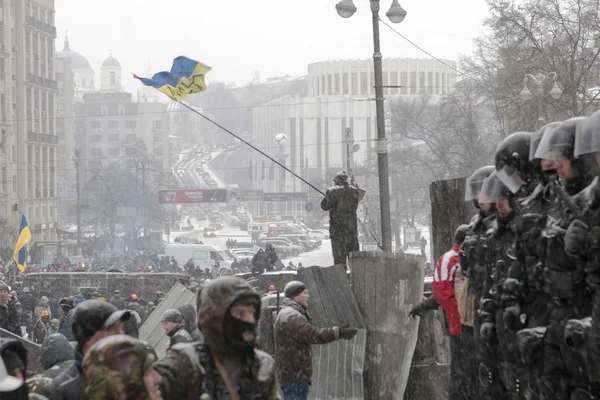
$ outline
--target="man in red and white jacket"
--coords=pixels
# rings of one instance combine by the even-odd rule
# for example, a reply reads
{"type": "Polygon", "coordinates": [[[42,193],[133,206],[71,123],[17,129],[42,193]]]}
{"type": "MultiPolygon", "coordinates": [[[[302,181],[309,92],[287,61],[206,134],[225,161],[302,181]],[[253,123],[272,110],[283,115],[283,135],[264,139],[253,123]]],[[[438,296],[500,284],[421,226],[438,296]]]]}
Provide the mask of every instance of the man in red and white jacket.
{"type": "Polygon", "coordinates": [[[462,225],[455,231],[453,248],[439,258],[434,273],[434,280],[432,284],[432,291],[438,303],[444,310],[449,326],[449,334],[454,337],[462,334],[462,326],[459,312],[454,284],[457,272],[460,267],[459,249],[467,234],[468,225],[462,225]]]}

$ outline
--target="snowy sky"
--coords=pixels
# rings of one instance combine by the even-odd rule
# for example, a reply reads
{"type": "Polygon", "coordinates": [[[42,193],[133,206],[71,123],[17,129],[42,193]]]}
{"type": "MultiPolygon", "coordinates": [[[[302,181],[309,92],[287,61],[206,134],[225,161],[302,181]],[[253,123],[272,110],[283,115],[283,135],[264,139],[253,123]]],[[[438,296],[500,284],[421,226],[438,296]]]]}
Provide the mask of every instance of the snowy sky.
{"type": "MultiPolygon", "coordinates": [[[[336,0],[104,0],[97,2],[86,0],[56,0],[57,51],[62,50],[65,32],[68,28],[71,49],[84,55],[96,70],[98,83],[100,65],[111,51],[123,68],[123,83],[127,91],[134,91],[140,84],[131,78],[129,73],[145,74],[149,61],[154,72],[170,69],[172,58],[183,54],[213,67],[206,80],[233,82],[242,85],[252,80],[257,69],[263,78],[286,75],[298,76],[306,74],[308,64],[312,62],[341,59],[371,58],[373,52],[370,4],[368,0],[353,0],[359,10],[351,19],[341,19],[335,9],[336,0]]],[[[487,9],[484,0],[462,0],[458,2],[445,0],[399,0],[408,13],[404,22],[393,26],[409,39],[438,58],[457,60],[459,54],[471,53],[473,38],[479,34],[487,9]]],[[[384,57],[428,58],[421,52],[382,24],[381,28],[382,50],[384,57]]],[[[381,0],[381,18],[388,22],[385,13],[393,0],[381,0]]]]}

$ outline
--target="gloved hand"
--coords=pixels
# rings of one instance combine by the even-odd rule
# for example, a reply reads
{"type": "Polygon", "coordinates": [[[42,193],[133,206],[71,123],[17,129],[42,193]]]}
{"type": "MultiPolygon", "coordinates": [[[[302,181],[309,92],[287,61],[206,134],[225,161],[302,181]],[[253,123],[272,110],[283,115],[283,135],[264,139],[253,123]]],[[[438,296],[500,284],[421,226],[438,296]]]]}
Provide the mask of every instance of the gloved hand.
{"type": "Polygon", "coordinates": [[[419,318],[424,311],[424,302],[421,302],[412,307],[412,308],[409,313],[409,314],[413,319],[417,317],[415,316],[419,316],[419,318]]]}
{"type": "Polygon", "coordinates": [[[342,327],[339,328],[339,339],[349,340],[351,339],[357,334],[358,330],[355,328],[347,324],[342,327]]]}
{"type": "Polygon", "coordinates": [[[585,245],[589,228],[584,222],[578,219],[574,219],[570,224],[564,237],[564,247],[565,251],[569,256],[573,257],[577,257],[583,252],[585,245]]]}

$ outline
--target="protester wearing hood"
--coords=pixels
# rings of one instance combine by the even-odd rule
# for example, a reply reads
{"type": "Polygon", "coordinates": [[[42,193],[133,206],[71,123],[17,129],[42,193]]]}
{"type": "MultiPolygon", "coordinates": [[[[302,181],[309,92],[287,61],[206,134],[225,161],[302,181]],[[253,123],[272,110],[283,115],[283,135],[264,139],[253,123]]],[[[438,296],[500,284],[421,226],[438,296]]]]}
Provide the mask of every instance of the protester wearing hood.
{"type": "Polygon", "coordinates": [[[186,330],[183,324],[183,319],[182,315],[178,310],[174,309],[169,309],[162,315],[161,320],[162,327],[169,338],[169,343],[168,347],[172,347],[174,345],[178,343],[188,343],[193,341],[190,335],[186,330]]]}
{"type": "Polygon", "coordinates": [[[200,331],[197,326],[197,322],[196,311],[191,303],[186,305],[182,306],[177,309],[181,314],[183,318],[183,324],[187,332],[190,334],[192,341],[197,342],[204,342],[204,336],[200,331]]]}
{"type": "Polygon", "coordinates": [[[24,384],[27,371],[27,351],[21,342],[10,339],[0,339],[0,356],[2,360],[0,364],[0,399],[15,400],[24,400],[28,399],[28,386],[24,384]]]}
{"type": "Polygon", "coordinates": [[[41,394],[47,386],[51,385],[54,378],[73,364],[73,349],[64,336],[59,334],[47,336],[42,345],[42,352],[40,356],[40,363],[45,370],[44,374],[38,374],[26,380],[30,396],[34,393],[41,394]]]}
{"type": "Polygon", "coordinates": [[[312,376],[312,350],[311,345],[331,343],[339,339],[353,339],[358,329],[348,327],[316,328],[312,323],[308,310],[308,303],[310,296],[304,283],[297,281],[290,281],[284,288],[285,297],[282,308],[276,318],[274,327],[275,347],[275,355],[278,377],[286,400],[303,400],[308,399],[312,376]]]}
{"type": "Polygon", "coordinates": [[[115,400],[126,399],[149,400],[162,400],[159,384],[162,378],[152,365],[156,358],[143,341],[124,335],[115,335],[101,340],[91,347],[84,359],[83,368],[87,381],[86,394],[90,400],[115,400]]]}
{"type": "Polygon", "coordinates": [[[80,304],[73,310],[72,323],[73,333],[77,342],[73,364],[54,379],[51,385],[44,389],[43,394],[50,400],[60,400],[85,399],[86,380],[82,368],[83,358],[91,346],[103,338],[118,334],[123,334],[121,323],[127,320],[132,315],[126,310],[118,310],[112,304],[95,300],[89,300],[80,304]]]}
{"type": "Polygon", "coordinates": [[[61,334],[52,334],[45,338],[41,346],[40,363],[45,371],[42,375],[49,378],[53,379],[70,366],[72,365],[74,357],[74,352],[68,340],[61,334]]]}
{"type": "Polygon", "coordinates": [[[205,336],[205,344],[196,343],[180,344],[168,349],[164,357],[153,366],[162,375],[161,392],[164,399],[195,400],[203,394],[214,400],[225,400],[230,398],[229,392],[237,391],[239,399],[274,400],[278,399],[278,386],[275,374],[275,364],[273,358],[260,350],[255,349],[256,331],[260,310],[260,297],[244,279],[232,276],[217,278],[205,285],[198,297],[198,326],[205,336]]]}

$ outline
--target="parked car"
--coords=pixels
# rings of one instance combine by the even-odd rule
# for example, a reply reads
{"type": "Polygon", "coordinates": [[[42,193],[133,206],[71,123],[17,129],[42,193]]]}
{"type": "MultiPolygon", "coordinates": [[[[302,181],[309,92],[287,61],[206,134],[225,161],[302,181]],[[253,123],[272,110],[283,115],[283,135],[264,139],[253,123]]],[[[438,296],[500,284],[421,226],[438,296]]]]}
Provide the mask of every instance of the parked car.
{"type": "Polygon", "coordinates": [[[315,249],[319,247],[322,243],[322,241],[320,240],[316,240],[311,238],[307,235],[301,234],[285,234],[280,236],[290,238],[295,238],[299,240],[299,241],[307,246],[309,250],[315,249]]]}
{"type": "Polygon", "coordinates": [[[236,244],[236,249],[248,248],[252,248],[256,247],[254,243],[246,241],[238,241],[236,244]]]}
{"type": "Polygon", "coordinates": [[[325,239],[329,239],[329,232],[328,232],[325,230],[312,230],[308,232],[309,237],[314,238],[312,239],[317,239],[321,240],[325,239]]]}
{"type": "MultiPolygon", "coordinates": [[[[305,251],[309,251],[312,249],[310,245],[307,243],[300,240],[300,239],[296,237],[284,237],[286,238],[291,241],[294,245],[301,246],[304,252],[305,251]]],[[[279,236],[279,238],[282,238],[285,236],[281,235],[283,236],[279,236]]]]}
{"type": "Polygon", "coordinates": [[[245,259],[252,260],[252,259],[256,253],[257,252],[250,249],[235,249],[233,250],[229,250],[230,255],[231,254],[232,258],[239,260],[245,259]]]}
{"type": "Polygon", "coordinates": [[[277,251],[277,247],[283,248],[287,250],[291,255],[295,257],[299,255],[303,251],[303,247],[298,245],[293,244],[290,240],[286,238],[274,237],[268,237],[266,238],[259,238],[258,241],[259,246],[263,247],[267,244],[273,244],[277,251]]]}

